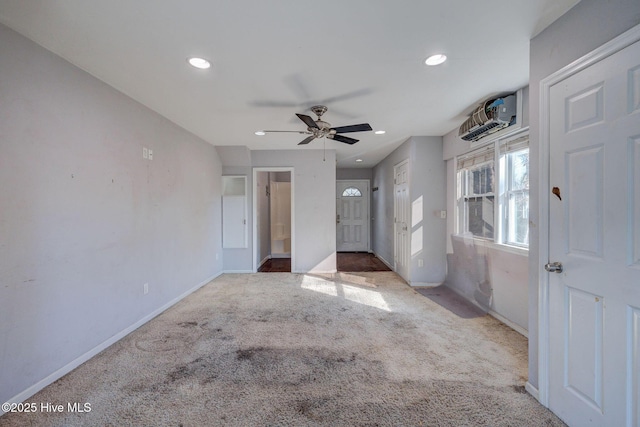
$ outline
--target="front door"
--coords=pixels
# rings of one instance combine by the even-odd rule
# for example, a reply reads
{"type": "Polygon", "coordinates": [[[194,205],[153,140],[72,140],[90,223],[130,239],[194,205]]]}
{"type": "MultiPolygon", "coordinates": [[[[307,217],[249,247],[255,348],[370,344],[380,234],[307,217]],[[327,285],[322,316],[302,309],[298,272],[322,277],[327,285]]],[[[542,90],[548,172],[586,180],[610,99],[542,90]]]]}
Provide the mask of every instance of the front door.
{"type": "Polygon", "coordinates": [[[337,251],[342,252],[367,252],[369,249],[369,180],[356,180],[354,181],[337,181],[336,202],[336,234],[337,251]]]}
{"type": "Polygon", "coordinates": [[[554,84],[549,90],[549,144],[550,188],[541,189],[542,197],[549,197],[549,264],[545,265],[549,279],[549,407],[571,426],[640,426],[640,41],[554,84]]]}
{"type": "Polygon", "coordinates": [[[408,160],[399,164],[394,167],[394,232],[395,236],[394,253],[394,270],[407,281],[409,278],[409,254],[410,246],[408,226],[410,222],[409,176],[409,165],[408,160]]]}

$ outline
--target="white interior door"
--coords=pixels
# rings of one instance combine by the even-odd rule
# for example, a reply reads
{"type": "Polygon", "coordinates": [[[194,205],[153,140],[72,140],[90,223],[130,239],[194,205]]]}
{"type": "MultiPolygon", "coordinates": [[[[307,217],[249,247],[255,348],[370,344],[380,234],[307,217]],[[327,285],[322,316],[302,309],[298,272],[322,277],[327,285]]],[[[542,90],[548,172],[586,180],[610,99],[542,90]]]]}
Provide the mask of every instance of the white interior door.
{"type": "Polygon", "coordinates": [[[336,216],[336,237],[337,251],[348,252],[369,251],[369,182],[364,180],[353,180],[351,181],[337,181],[336,198],[337,196],[336,207],[337,211],[336,216]]]}
{"type": "Polygon", "coordinates": [[[223,176],[223,183],[222,210],[222,221],[223,227],[222,232],[222,238],[223,248],[247,248],[247,215],[246,180],[246,176],[223,176]]]}
{"type": "Polygon", "coordinates": [[[407,281],[409,278],[409,258],[410,244],[409,235],[410,213],[409,184],[409,164],[407,160],[394,167],[394,232],[395,236],[394,251],[394,268],[397,273],[407,281]]]}
{"type": "Polygon", "coordinates": [[[549,192],[549,262],[546,267],[549,277],[549,407],[571,426],[640,426],[640,126],[640,41],[551,86],[549,94],[550,187],[549,192]],[[550,263],[561,263],[562,270],[550,263]]]}

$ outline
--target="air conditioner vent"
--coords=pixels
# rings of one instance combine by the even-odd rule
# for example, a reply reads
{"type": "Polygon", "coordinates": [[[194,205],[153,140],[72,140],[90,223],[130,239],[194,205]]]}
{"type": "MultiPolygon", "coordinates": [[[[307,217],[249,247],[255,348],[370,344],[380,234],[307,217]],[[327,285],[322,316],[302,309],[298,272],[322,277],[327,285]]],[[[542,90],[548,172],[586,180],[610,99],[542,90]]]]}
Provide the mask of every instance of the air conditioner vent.
{"type": "Polygon", "coordinates": [[[459,135],[463,140],[470,141],[477,141],[482,138],[495,132],[511,125],[516,122],[516,93],[502,97],[489,99],[476,108],[468,119],[459,127],[459,135]]]}

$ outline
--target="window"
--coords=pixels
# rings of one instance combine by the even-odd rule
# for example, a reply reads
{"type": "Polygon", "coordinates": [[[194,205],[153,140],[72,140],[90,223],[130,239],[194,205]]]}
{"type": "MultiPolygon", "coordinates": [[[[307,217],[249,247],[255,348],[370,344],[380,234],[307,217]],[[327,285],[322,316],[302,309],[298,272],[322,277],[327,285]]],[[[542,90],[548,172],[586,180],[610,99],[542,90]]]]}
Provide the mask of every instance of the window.
{"type": "Polygon", "coordinates": [[[524,136],[501,144],[500,167],[502,174],[503,191],[502,222],[502,242],[507,244],[527,247],[529,243],[529,159],[528,136],[524,136]]]}
{"type": "Polygon", "coordinates": [[[494,181],[494,148],[490,145],[459,159],[458,166],[459,191],[460,229],[464,232],[469,232],[479,238],[494,239],[494,181]]]}
{"type": "Polygon", "coordinates": [[[488,145],[458,158],[457,166],[458,184],[457,198],[458,202],[458,233],[471,233],[475,237],[515,246],[528,247],[529,241],[529,160],[528,135],[518,135],[518,136],[492,142],[488,145]],[[496,151],[500,154],[496,160],[496,151]]]}
{"type": "Polygon", "coordinates": [[[362,197],[362,193],[361,192],[358,188],[353,187],[349,187],[344,190],[342,194],[342,197],[362,197]]]}

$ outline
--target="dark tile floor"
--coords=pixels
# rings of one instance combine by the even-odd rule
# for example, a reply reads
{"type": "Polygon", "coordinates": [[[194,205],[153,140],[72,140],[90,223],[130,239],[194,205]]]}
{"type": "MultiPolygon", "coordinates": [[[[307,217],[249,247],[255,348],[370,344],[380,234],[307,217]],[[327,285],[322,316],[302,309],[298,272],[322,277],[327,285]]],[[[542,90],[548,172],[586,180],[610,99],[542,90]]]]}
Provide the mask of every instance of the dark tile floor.
{"type": "MultiPolygon", "coordinates": [[[[358,253],[340,252],[337,255],[337,270],[344,272],[360,272],[383,271],[391,271],[383,262],[372,254],[362,252],[358,253]]],[[[273,258],[264,263],[258,270],[260,272],[291,272],[291,262],[290,258],[273,258]]]]}
{"type": "Polygon", "coordinates": [[[373,254],[369,253],[362,253],[340,252],[337,255],[337,267],[338,271],[347,272],[360,272],[383,271],[392,271],[382,261],[373,254]]]}
{"type": "Polygon", "coordinates": [[[291,258],[273,258],[266,261],[258,270],[258,272],[291,272],[291,258]]]}

